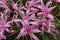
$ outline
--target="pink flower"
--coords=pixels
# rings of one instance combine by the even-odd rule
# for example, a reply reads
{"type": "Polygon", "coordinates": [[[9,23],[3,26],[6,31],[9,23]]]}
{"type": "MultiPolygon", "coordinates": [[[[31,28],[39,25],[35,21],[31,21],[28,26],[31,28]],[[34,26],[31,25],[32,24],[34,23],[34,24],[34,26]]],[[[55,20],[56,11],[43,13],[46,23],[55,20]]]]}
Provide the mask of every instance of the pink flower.
{"type": "Polygon", "coordinates": [[[11,11],[6,4],[1,1],[0,2],[0,8],[6,9],[4,10],[4,14],[11,12],[11,11]],[[2,4],[2,5],[1,6],[1,4],[2,4]]]}
{"type": "Polygon", "coordinates": [[[34,1],[36,0],[30,0],[32,1],[27,1],[26,4],[27,9],[29,9],[35,6],[36,3],[34,1]]]}
{"type": "Polygon", "coordinates": [[[36,7],[34,6],[38,6],[40,4],[40,0],[30,0],[32,1],[27,1],[25,5],[26,9],[26,10],[36,7]]]}
{"type": "Polygon", "coordinates": [[[32,33],[39,33],[40,31],[40,30],[36,28],[35,29],[31,28],[35,26],[32,25],[31,27],[29,24],[25,24],[21,30],[19,31],[21,31],[17,37],[17,39],[21,37],[22,36],[26,35],[27,34],[32,38],[35,40],[40,40],[32,33]]]}
{"type": "Polygon", "coordinates": [[[14,19],[15,22],[21,22],[21,23],[23,26],[20,31],[19,36],[18,34],[17,39],[21,37],[22,36],[26,35],[27,34],[32,38],[35,40],[40,40],[32,33],[37,33],[41,32],[36,26],[38,25],[38,21],[37,23],[36,20],[35,14],[30,15],[26,13],[30,13],[28,12],[24,13],[22,10],[20,14],[22,17],[22,19],[14,19]],[[32,20],[34,21],[31,21],[32,20]],[[31,25],[30,26],[30,24],[31,24],[31,25]],[[23,34],[22,35],[22,33],[23,33],[23,34]]]}
{"type": "Polygon", "coordinates": [[[2,39],[6,39],[6,36],[2,33],[5,31],[1,30],[3,31],[0,31],[0,40],[2,39]]]}
{"type": "Polygon", "coordinates": [[[18,8],[18,4],[17,3],[13,3],[12,5],[14,10],[16,10],[17,12],[18,8]]]}
{"type": "Polygon", "coordinates": [[[5,31],[9,32],[9,29],[7,29],[11,27],[11,25],[9,23],[11,22],[6,22],[6,19],[4,18],[4,14],[0,13],[1,14],[0,19],[0,40],[3,38],[4,39],[6,39],[6,36],[4,34],[5,31]]]}
{"type": "Polygon", "coordinates": [[[50,4],[52,4],[51,1],[47,2],[46,5],[43,3],[43,0],[41,0],[41,5],[40,5],[36,7],[40,8],[43,13],[43,14],[48,15],[49,11],[50,13],[52,9],[53,10],[56,6],[52,7],[49,7],[50,4]]]}
{"type": "Polygon", "coordinates": [[[52,14],[48,14],[47,17],[48,17],[50,21],[54,21],[54,16],[52,14]]]}
{"type": "Polygon", "coordinates": [[[41,12],[40,15],[41,16],[43,17],[40,19],[40,21],[39,25],[41,25],[41,27],[42,33],[47,32],[51,34],[54,34],[54,32],[57,33],[59,32],[55,30],[55,27],[53,23],[54,19],[54,16],[50,14],[48,14],[45,18],[44,15],[43,16],[41,12]],[[53,32],[53,30],[54,30],[54,31],[53,32]]]}
{"type": "MultiPolygon", "coordinates": [[[[49,8],[50,3],[51,5],[51,1],[47,2],[46,6],[45,4],[44,6],[43,0],[41,0],[41,5],[38,6],[38,8],[40,8],[42,12],[38,13],[38,17],[39,15],[41,17],[39,25],[40,23],[41,27],[42,33],[46,32],[50,33],[51,31],[51,35],[53,33],[52,30],[52,28],[55,30],[54,28],[56,27],[52,26],[53,25],[54,17],[51,13],[50,15],[51,10],[55,8],[57,6],[51,7],[49,8]]],[[[55,32],[56,32],[57,31],[55,31],[55,32]]]]}
{"type": "Polygon", "coordinates": [[[5,30],[9,28],[10,27],[12,26],[8,24],[10,23],[5,21],[7,20],[5,19],[4,18],[4,14],[1,13],[0,22],[0,30],[5,30]]]}

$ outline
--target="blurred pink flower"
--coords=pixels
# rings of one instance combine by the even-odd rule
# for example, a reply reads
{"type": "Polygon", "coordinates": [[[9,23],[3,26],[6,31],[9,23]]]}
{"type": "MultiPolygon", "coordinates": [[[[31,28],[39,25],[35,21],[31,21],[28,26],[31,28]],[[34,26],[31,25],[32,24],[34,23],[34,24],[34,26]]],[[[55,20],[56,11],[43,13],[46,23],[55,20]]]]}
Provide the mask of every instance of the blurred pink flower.
{"type": "Polygon", "coordinates": [[[11,22],[6,22],[6,19],[4,18],[4,14],[0,13],[1,14],[0,19],[0,39],[3,39],[1,38],[6,39],[5,35],[3,35],[5,31],[9,32],[9,29],[7,29],[11,27],[11,25],[9,23],[11,22]]]}
{"type": "Polygon", "coordinates": [[[40,8],[43,14],[48,15],[50,11],[51,12],[56,6],[52,7],[49,7],[50,3],[51,4],[53,3],[50,1],[46,3],[46,6],[43,2],[43,0],[41,0],[41,5],[40,5],[36,7],[40,8]]]}
{"type": "Polygon", "coordinates": [[[5,31],[1,30],[3,31],[0,31],[0,40],[2,39],[6,39],[6,36],[2,33],[5,31]]]}
{"type": "Polygon", "coordinates": [[[11,12],[11,11],[7,5],[1,1],[0,2],[0,8],[6,9],[4,10],[4,14],[6,14],[10,12],[11,12]],[[1,6],[1,4],[2,4],[2,5],[1,6]]]}
{"type": "Polygon", "coordinates": [[[29,16],[30,15],[26,13],[30,13],[28,12],[24,13],[22,10],[20,14],[22,17],[22,19],[14,19],[15,23],[17,20],[17,22],[21,22],[21,23],[23,26],[20,31],[19,36],[18,34],[17,39],[21,37],[22,36],[26,35],[27,34],[32,38],[35,40],[40,40],[32,33],[37,33],[41,32],[36,26],[38,25],[38,21],[37,23],[36,20],[35,14],[33,14],[29,16]],[[32,20],[34,21],[31,21],[32,20]],[[30,26],[30,24],[31,24],[31,25],[30,26]],[[22,35],[22,33],[23,33],[23,34],[22,35]]]}
{"type": "Polygon", "coordinates": [[[9,28],[10,27],[12,26],[8,24],[10,23],[5,21],[7,20],[4,18],[4,14],[1,13],[0,20],[0,30],[5,30],[9,28]]]}
{"type": "Polygon", "coordinates": [[[17,3],[13,3],[12,5],[14,10],[16,10],[17,12],[18,8],[18,4],[17,3]]]}
{"type": "Polygon", "coordinates": [[[21,37],[22,36],[26,35],[27,34],[32,38],[35,40],[40,40],[32,33],[37,33],[42,32],[38,29],[37,28],[33,29],[30,27],[35,27],[33,25],[31,26],[26,24],[20,31],[21,31],[17,37],[17,39],[21,37]]]}

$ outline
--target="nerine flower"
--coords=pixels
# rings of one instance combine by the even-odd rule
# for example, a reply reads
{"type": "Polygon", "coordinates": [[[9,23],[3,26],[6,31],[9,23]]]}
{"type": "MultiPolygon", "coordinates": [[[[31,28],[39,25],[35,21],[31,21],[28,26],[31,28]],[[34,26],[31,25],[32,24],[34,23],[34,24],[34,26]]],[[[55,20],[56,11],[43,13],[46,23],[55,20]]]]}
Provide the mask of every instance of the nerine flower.
{"type": "Polygon", "coordinates": [[[11,11],[5,3],[2,2],[4,1],[0,1],[0,8],[6,9],[4,10],[4,14],[6,14],[10,12],[11,12],[11,11]]]}
{"type": "Polygon", "coordinates": [[[40,0],[39,1],[37,0],[30,0],[32,1],[27,1],[24,8],[26,9],[24,10],[30,10],[31,8],[35,8],[34,7],[39,5],[40,4],[40,0]]]}
{"type": "Polygon", "coordinates": [[[1,38],[6,39],[5,35],[3,35],[5,31],[9,32],[9,29],[7,29],[11,27],[11,25],[9,23],[11,22],[6,22],[6,19],[4,18],[4,14],[0,13],[1,14],[0,19],[0,39],[3,39],[1,38]]]}
{"type": "Polygon", "coordinates": [[[31,8],[36,6],[36,1],[34,0],[30,0],[32,1],[27,1],[25,5],[27,9],[31,9],[31,8]]]}
{"type": "Polygon", "coordinates": [[[17,21],[18,22],[22,22],[20,23],[24,26],[20,29],[20,32],[18,36],[17,35],[17,39],[21,37],[22,36],[26,35],[27,34],[32,38],[35,40],[40,40],[32,33],[37,33],[42,32],[36,27],[38,23],[38,22],[35,21],[36,19],[35,15],[33,14],[30,16],[26,14],[28,13],[21,12],[20,14],[22,15],[22,19],[14,19],[15,23],[17,21]],[[31,21],[32,20],[34,21],[31,21]],[[31,25],[30,26],[30,24],[31,24],[31,25]],[[23,33],[23,34],[22,35],[22,33],[23,33]]]}
{"type": "Polygon", "coordinates": [[[18,4],[13,2],[12,5],[15,13],[17,13],[18,9],[19,9],[18,4]]]}
{"type": "Polygon", "coordinates": [[[50,1],[46,3],[46,6],[43,2],[43,0],[41,0],[41,5],[37,6],[37,7],[41,9],[43,15],[47,15],[57,6],[51,7],[48,6],[51,4],[53,3],[50,1]]]}
{"type": "Polygon", "coordinates": [[[22,36],[26,35],[27,34],[32,38],[35,40],[40,40],[32,33],[39,33],[40,31],[40,30],[36,28],[35,29],[31,28],[35,26],[34,25],[30,26],[30,25],[25,24],[25,26],[23,26],[23,27],[20,31],[19,36],[18,34],[17,39],[21,37],[22,36]]]}

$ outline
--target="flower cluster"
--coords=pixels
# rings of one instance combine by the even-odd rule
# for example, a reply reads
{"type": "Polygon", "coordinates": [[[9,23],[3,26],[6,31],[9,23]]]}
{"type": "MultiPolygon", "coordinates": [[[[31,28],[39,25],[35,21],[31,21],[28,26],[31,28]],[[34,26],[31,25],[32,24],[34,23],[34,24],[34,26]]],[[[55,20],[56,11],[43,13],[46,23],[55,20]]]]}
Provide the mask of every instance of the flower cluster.
{"type": "MultiPolygon", "coordinates": [[[[8,5],[8,2],[11,2],[8,0],[0,0],[0,40],[2,39],[6,39],[6,35],[4,35],[5,31],[7,31],[9,33],[15,33],[15,30],[11,30],[10,28],[14,27],[12,26],[14,22],[15,22],[17,26],[21,27],[20,31],[19,29],[20,32],[16,38],[18,39],[22,36],[26,35],[27,33],[32,39],[36,40],[40,40],[37,38],[38,37],[33,34],[35,33],[44,34],[42,33],[46,32],[53,35],[54,33],[58,33],[58,31],[57,31],[55,26],[53,22],[54,21],[54,17],[51,13],[51,12],[56,6],[51,7],[52,3],[53,2],[49,0],[45,5],[43,1],[44,0],[30,0],[26,2],[25,6],[24,6],[20,4],[19,5],[17,1],[16,4],[14,1],[10,1],[13,2],[9,4],[11,5],[8,5]],[[22,18],[17,17],[19,16],[22,18]],[[20,25],[20,23],[21,23],[21,24],[20,25]]],[[[56,2],[60,2],[59,0],[55,1],[57,0],[53,0],[56,2]]]]}

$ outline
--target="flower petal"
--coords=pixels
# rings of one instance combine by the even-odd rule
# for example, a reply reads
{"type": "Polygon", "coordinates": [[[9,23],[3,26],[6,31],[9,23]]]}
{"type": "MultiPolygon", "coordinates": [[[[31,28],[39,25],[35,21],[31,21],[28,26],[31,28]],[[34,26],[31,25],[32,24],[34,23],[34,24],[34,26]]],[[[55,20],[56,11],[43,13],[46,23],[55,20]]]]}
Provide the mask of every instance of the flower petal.
{"type": "Polygon", "coordinates": [[[51,4],[53,3],[50,1],[46,3],[46,7],[47,7],[51,4]]]}
{"type": "Polygon", "coordinates": [[[50,7],[48,11],[51,12],[56,6],[52,7],[50,7]]]}
{"type": "Polygon", "coordinates": [[[19,35],[17,36],[17,40],[18,39],[22,36],[26,35],[28,33],[26,32],[22,32],[24,33],[19,33],[19,35]]]}
{"type": "Polygon", "coordinates": [[[33,29],[32,31],[33,33],[37,33],[42,32],[38,29],[33,29]]]}

